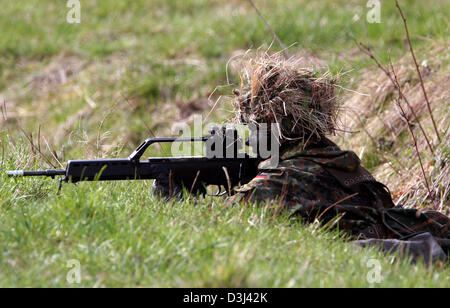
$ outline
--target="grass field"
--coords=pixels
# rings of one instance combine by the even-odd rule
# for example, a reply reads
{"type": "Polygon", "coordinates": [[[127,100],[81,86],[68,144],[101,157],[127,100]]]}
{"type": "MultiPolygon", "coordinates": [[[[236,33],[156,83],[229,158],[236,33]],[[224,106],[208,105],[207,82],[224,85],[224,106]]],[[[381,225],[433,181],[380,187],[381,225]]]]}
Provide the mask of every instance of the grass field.
{"type": "MultiPolygon", "coordinates": [[[[61,195],[56,195],[58,183],[49,179],[7,179],[3,171],[13,169],[49,168],[51,164],[70,159],[125,156],[144,139],[153,134],[168,136],[173,122],[190,123],[192,113],[208,114],[216,100],[220,102],[210,120],[222,121],[229,117],[231,91],[238,82],[237,73],[230,68],[230,81],[235,85],[227,85],[226,64],[231,57],[250,48],[269,48],[272,37],[246,0],[217,1],[195,0],[165,1],[81,1],[81,24],[66,23],[66,1],[36,0],[2,2],[0,9],[0,101],[2,108],[0,132],[1,151],[0,176],[0,286],[102,287],[106,286],[193,287],[305,287],[314,286],[337,287],[418,287],[427,286],[450,287],[450,270],[446,264],[429,269],[424,264],[410,265],[408,260],[382,256],[378,251],[356,249],[334,232],[326,232],[316,225],[304,226],[289,217],[272,217],[264,208],[226,207],[220,197],[167,203],[156,199],[150,194],[151,182],[83,183],[75,186],[65,185],[61,195]],[[67,280],[69,260],[77,260],[81,267],[81,284],[70,284],[67,280]],[[367,278],[372,275],[371,259],[379,261],[382,278],[380,283],[371,284],[367,278]],[[30,139],[41,152],[30,146],[30,139]]],[[[335,72],[347,72],[342,81],[344,86],[355,90],[376,72],[373,63],[357,49],[355,41],[364,41],[385,64],[389,48],[395,63],[403,59],[407,51],[402,24],[393,1],[381,1],[381,24],[368,24],[366,1],[277,1],[254,1],[285,44],[291,46],[288,53],[306,56],[335,72]]],[[[427,60],[438,76],[449,76],[448,59],[449,23],[445,12],[450,11],[449,1],[430,1],[400,1],[407,17],[413,43],[419,55],[427,60]]],[[[337,139],[340,144],[354,147],[358,154],[365,152],[363,161],[384,180],[395,187],[403,185],[395,176],[387,175],[385,161],[378,159],[376,149],[365,145],[368,139],[357,135],[352,140],[337,139]]],[[[445,125],[448,110],[448,96],[433,97],[443,137],[448,135],[445,125]]],[[[408,135],[399,132],[397,155],[408,161],[414,160],[408,135]]],[[[445,141],[439,148],[443,162],[448,164],[449,147],[445,141]]],[[[444,184],[440,209],[449,210],[448,195],[444,184]]],[[[443,87],[448,89],[448,79],[438,79],[443,87]]],[[[426,160],[438,165],[432,156],[426,160]]],[[[406,82],[412,86],[417,82],[412,79],[406,82]]],[[[272,50],[280,50],[275,43],[272,50]]],[[[403,172],[404,177],[415,178],[403,172]]],[[[159,154],[154,150],[147,155],[159,154]]]]}

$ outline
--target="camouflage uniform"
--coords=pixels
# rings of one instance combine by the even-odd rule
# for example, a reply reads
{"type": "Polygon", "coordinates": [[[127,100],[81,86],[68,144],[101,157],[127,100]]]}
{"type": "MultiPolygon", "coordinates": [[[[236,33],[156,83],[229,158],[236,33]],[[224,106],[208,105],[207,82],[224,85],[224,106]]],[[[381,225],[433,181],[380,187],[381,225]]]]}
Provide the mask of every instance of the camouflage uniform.
{"type": "Polygon", "coordinates": [[[307,222],[311,222],[317,219],[323,223],[337,226],[356,239],[398,239],[405,240],[419,234],[428,232],[441,247],[448,252],[450,248],[450,219],[444,215],[434,211],[421,212],[415,209],[406,209],[394,206],[387,188],[382,184],[375,181],[372,177],[360,164],[360,160],[354,152],[341,150],[333,143],[324,137],[321,141],[307,147],[302,144],[293,144],[281,150],[280,161],[276,169],[266,169],[267,161],[261,162],[258,167],[260,172],[254,179],[247,184],[237,189],[237,193],[230,198],[229,202],[234,203],[242,200],[253,203],[258,203],[277,200],[274,204],[277,210],[285,210],[294,215],[298,215],[307,222]]]}

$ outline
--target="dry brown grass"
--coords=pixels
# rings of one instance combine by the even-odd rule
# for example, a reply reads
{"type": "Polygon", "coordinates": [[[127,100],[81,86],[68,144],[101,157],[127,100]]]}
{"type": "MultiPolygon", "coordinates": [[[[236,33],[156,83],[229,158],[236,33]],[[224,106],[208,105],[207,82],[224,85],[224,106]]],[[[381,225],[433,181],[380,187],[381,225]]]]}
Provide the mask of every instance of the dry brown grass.
{"type": "MultiPolygon", "coordinates": [[[[405,55],[401,60],[393,65],[403,92],[418,116],[426,134],[431,141],[434,150],[434,154],[429,151],[424,135],[419,128],[416,121],[412,121],[413,129],[418,141],[418,146],[433,196],[436,201],[433,205],[424,183],[419,163],[413,148],[413,141],[407,131],[407,122],[396,106],[397,91],[387,76],[381,71],[376,68],[369,69],[359,78],[352,81],[357,87],[357,92],[369,94],[365,96],[353,93],[348,94],[344,107],[347,111],[342,119],[343,126],[348,130],[357,132],[343,134],[337,139],[338,143],[357,152],[363,157],[369,155],[378,155],[381,162],[373,171],[378,180],[387,184],[393,192],[395,200],[407,207],[432,207],[437,210],[448,212],[450,207],[450,187],[449,164],[450,135],[448,121],[450,96],[449,98],[450,73],[448,65],[448,56],[450,49],[448,43],[436,43],[435,47],[428,52],[420,67],[434,116],[437,122],[438,129],[443,138],[441,144],[437,140],[414,64],[409,54],[405,55]]],[[[411,109],[404,108],[408,118],[413,119],[411,109]]]]}

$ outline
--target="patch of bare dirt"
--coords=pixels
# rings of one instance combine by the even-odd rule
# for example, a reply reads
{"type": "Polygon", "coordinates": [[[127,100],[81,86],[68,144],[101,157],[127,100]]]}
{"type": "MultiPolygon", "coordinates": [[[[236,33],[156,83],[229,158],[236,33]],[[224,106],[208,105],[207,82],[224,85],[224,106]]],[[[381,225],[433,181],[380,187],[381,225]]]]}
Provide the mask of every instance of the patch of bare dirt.
{"type": "Polygon", "coordinates": [[[65,84],[75,75],[85,67],[87,62],[74,55],[61,54],[49,60],[51,61],[44,67],[39,63],[35,63],[30,60],[22,59],[17,65],[29,67],[28,71],[24,70],[25,76],[17,76],[16,80],[7,88],[4,92],[0,93],[0,101],[8,108],[7,113],[9,119],[32,117],[35,113],[36,109],[29,110],[21,103],[28,95],[34,100],[38,100],[48,96],[49,91],[56,90],[61,86],[65,84]]]}
{"type": "Polygon", "coordinates": [[[86,62],[75,56],[59,55],[54,59],[40,72],[34,76],[32,76],[29,85],[32,91],[37,92],[46,93],[52,89],[66,83],[68,79],[77,73],[82,70],[86,63],[86,62]]]}
{"type": "Polygon", "coordinates": [[[203,113],[211,108],[211,102],[208,98],[204,97],[203,97],[196,99],[192,99],[186,102],[181,100],[175,101],[175,105],[178,109],[176,120],[181,121],[185,120],[191,117],[192,115],[197,114],[203,114],[203,113]]]}

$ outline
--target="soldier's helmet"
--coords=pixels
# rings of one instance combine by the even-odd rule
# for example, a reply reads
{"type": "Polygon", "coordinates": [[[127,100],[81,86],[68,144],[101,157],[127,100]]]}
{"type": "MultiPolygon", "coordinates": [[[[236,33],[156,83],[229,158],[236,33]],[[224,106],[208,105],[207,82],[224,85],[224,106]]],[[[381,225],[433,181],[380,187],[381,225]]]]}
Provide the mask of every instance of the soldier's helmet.
{"type": "Polygon", "coordinates": [[[242,84],[240,89],[234,91],[235,96],[236,123],[267,123],[269,127],[274,123],[281,141],[297,140],[304,141],[313,139],[318,140],[327,135],[334,134],[338,112],[338,101],[335,95],[335,85],[336,79],[327,73],[320,76],[312,70],[299,67],[298,62],[293,58],[286,60],[277,54],[272,55],[264,54],[254,59],[249,60],[245,66],[241,76],[242,84]]]}

